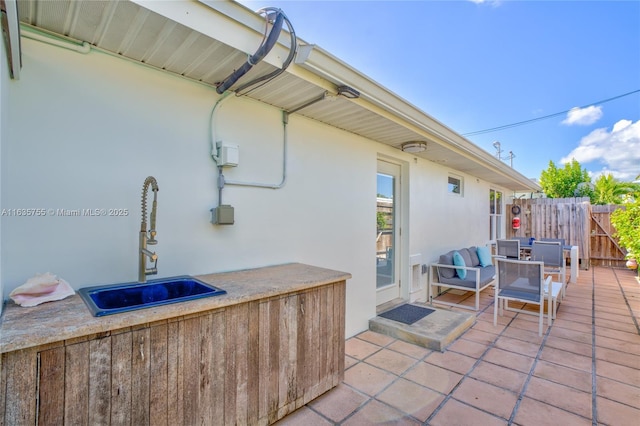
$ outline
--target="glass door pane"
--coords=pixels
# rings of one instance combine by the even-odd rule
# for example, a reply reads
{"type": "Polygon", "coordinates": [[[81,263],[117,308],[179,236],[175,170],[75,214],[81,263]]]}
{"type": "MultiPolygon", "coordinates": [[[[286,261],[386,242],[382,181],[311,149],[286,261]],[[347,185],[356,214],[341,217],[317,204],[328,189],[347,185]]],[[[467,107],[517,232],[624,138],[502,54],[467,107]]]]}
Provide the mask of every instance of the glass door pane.
{"type": "Polygon", "coordinates": [[[395,261],[394,257],[395,235],[395,208],[394,204],[395,196],[395,176],[383,173],[377,173],[377,226],[376,249],[376,288],[381,288],[395,283],[395,261]]]}
{"type": "Polygon", "coordinates": [[[381,160],[379,159],[377,173],[377,212],[376,257],[376,303],[380,305],[400,297],[400,276],[401,268],[400,263],[401,255],[400,251],[401,207],[401,172],[400,165],[381,160]]]}

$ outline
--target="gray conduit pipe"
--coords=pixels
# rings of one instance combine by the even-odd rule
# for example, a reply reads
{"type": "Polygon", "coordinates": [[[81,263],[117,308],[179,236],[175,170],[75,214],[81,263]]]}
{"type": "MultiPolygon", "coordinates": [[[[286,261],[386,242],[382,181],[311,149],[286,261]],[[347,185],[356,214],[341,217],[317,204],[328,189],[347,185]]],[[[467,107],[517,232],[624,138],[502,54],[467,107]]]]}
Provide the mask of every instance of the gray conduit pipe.
{"type": "MultiPolygon", "coordinates": [[[[282,178],[279,183],[244,182],[242,181],[226,180],[223,174],[222,167],[217,166],[218,174],[217,184],[218,188],[218,206],[222,204],[222,190],[225,185],[239,186],[272,189],[280,189],[286,184],[287,176],[286,169],[288,145],[288,131],[287,127],[290,112],[282,111],[283,135],[283,155],[282,178]]],[[[220,97],[212,109],[210,116],[211,139],[210,143],[212,160],[218,164],[219,160],[218,156],[217,145],[216,122],[215,124],[216,113],[225,101],[232,97],[233,92],[227,91],[220,97]]]]}
{"type": "Polygon", "coordinates": [[[27,38],[41,42],[58,47],[74,51],[79,53],[86,54],[91,51],[91,46],[88,42],[84,41],[80,44],[73,43],[73,42],[61,39],[46,35],[37,32],[33,32],[30,30],[22,31],[21,35],[27,38]]]}
{"type": "Polygon", "coordinates": [[[282,175],[282,180],[278,183],[269,183],[247,182],[228,180],[225,179],[220,166],[218,169],[219,171],[219,189],[221,190],[224,185],[228,185],[249,187],[273,189],[280,189],[286,184],[287,176],[287,171],[286,167],[287,159],[288,137],[288,132],[287,127],[288,123],[289,113],[285,111],[282,111],[283,137],[283,152],[282,175]]]}
{"type": "MultiPolygon", "coordinates": [[[[282,26],[284,19],[284,14],[278,9],[272,10],[268,7],[269,11],[276,12],[276,17],[271,30],[264,42],[253,55],[249,57],[243,65],[222,81],[216,89],[217,93],[221,94],[225,92],[243,76],[255,65],[259,63],[270,51],[277,42],[282,26]]],[[[268,19],[268,11],[265,10],[267,21],[268,19]]]]}

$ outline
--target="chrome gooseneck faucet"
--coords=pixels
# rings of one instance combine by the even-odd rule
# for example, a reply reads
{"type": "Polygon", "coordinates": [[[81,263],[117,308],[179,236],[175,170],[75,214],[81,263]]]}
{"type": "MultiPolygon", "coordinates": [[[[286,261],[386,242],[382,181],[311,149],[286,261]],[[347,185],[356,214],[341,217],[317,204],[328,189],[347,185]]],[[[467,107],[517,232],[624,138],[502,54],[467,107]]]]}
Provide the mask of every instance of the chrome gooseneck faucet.
{"type": "Polygon", "coordinates": [[[147,245],[153,245],[157,244],[156,235],[156,221],[157,199],[157,193],[159,190],[156,179],[150,175],[144,181],[142,193],[142,212],[141,225],[139,237],[139,274],[138,281],[142,283],[146,281],[146,275],[157,275],[157,261],[158,257],[156,253],[147,249],[147,245]],[[147,236],[147,193],[150,185],[154,194],[151,214],[150,215],[150,229],[147,236]],[[155,265],[151,268],[147,268],[147,256],[155,265]]]}

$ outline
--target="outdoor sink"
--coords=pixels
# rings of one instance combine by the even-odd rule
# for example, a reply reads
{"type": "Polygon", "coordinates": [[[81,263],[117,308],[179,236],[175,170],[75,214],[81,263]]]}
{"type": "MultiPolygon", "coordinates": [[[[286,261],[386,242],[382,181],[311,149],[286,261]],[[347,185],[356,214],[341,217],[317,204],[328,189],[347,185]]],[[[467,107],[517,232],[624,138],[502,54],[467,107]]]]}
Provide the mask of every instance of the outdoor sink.
{"type": "Polygon", "coordinates": [[[79,293],[93,315],[97,317],[146,308],[226,294],[226,291],[189,276],[179,276],[167,278],[150,280],[145,283],[134,282],[81,288],[79,293]]]}

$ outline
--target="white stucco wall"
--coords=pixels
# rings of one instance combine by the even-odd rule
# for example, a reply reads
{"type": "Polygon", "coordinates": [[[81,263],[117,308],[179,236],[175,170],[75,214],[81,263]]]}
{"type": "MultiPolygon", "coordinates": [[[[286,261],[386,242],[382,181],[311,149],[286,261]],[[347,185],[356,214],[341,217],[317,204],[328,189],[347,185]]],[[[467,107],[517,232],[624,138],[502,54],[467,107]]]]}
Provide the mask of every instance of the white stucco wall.
{"type": "MultiPolygon", "coordinates": [[[[488,191],[489,185],[466,175],[464,197],[447,195],[447,168],[296,115],[289,119],[289,154],[286,186],[277,190],[226,186],[222,201],[235,207],[235,226],[211,226],[209,209],[217,203],[216,168],[209,155],[209,114],[219,96],[210,88],[96,52],[84,55],[23,39],[23,69],[20,81],[1,92],[12,104],[9,112],[3,103],[3,130],[1,152],[2,206],[6,208],[79,209],[128,209],[128,216],[64,217],[48,214],[43,217],[4,217],[1,226],[1,274],[5,299],[10,291],[36,273],[51,272],[69,281],[76,288],[96,284],[136,280],[141,188],[145,177],[152,174],[159,183],[157,231],[158,277],[233,270],[290,262],[301,262],[352,273],[347,285],[347,337],[366,329],[375,312],[375,261],[376,159],[383,154],[404,163],[407,210],[403,233],[407,240],[403,258],[419,252],[426,264],[450,248],[485,243],[488,237],[488,213],[488,191]]],[[[224,170],[228,180],[280,183],[282,168],[282,127],[280,110],[247,99],[233,97],[224,102],[217,115],[217,137],[240,146],[240,167],[224,170]]]]}
{"type": "Polygon", "coordinates": [[[471,245],[485,245],[489,239],[489,184],[474,177],[424,160],[418,160],[418,166],[412,169],[411,188],[412,243],[411,248],[413,252],[421,253],[425,263],[436,261],[439,255],[446,251],[471,245]],[[447,192],[449,172],[463,178],[463,195],[455,195],[447,192]],[[430,218],[427,220],[420,220],[420,218],[430,218]]]}
{"type": "MultiPolygon", "coordinates": [[[[380,154],[395,157],[403,163],[403,167],[408,170],[407,180],[409,184],[408,192],[405,196],[408,200],[408,221],[404,224],[403,233],[408,239],[404,254],[405,265],[409,265],[409,256],[419,255],[423,265],[438,261],[439,255],[453,249],[487,244],[489,240],[489,188],[497,189],[506,193],[505,189],[494,186],[475,177],[412,155],[403,153],[390,147],[378,146],[380,154]],[[463,179],[463,195],[456,195],[448,193],[448,178],[450,174],[463,179]]],[[[423,287],[421,292],[415,294],[420,301],[426,297],[427,274],[419,278],[423,287]]],[[[404,268],[403,281],[409,284],[410,278],[408,268],[404,268]]],[[[410,296],[405,286],[404,298],[410,296]]]]}

